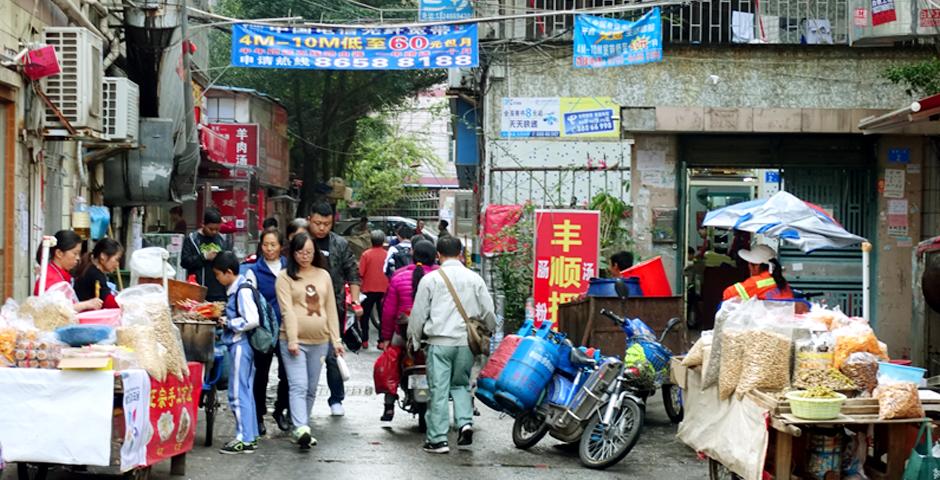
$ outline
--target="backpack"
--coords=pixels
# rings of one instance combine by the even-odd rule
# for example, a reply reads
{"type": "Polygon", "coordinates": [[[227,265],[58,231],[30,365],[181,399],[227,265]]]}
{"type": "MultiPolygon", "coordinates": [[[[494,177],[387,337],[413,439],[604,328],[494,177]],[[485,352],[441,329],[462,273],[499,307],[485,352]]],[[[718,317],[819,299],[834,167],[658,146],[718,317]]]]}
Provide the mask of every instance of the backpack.
{"type": "Polygon", "coordinates": [[[280,322],[271,306],[255,287],[246,282],[241,285],[236,292],[236,311],[240,311],[238,304],[238,294],[244,288],[249,288],[252,292],[254,301],[258,309],[259,319],[259,326],[253,329],[248,333],[249,337],[249,343],[256,352],[264,354],[269,354],[273,352],[276,347],[278,341],[280,330],[280,322]]]}
{"type": "Polygon", "coordinates": [[[412,262],[412,247],[401,245],[399,244],[396,248],[396,253],[392,255],[391,260],[392,260],[391,264],[387,267],[386,275],[390,277],[397,269],[410,265],[412,262]]]}

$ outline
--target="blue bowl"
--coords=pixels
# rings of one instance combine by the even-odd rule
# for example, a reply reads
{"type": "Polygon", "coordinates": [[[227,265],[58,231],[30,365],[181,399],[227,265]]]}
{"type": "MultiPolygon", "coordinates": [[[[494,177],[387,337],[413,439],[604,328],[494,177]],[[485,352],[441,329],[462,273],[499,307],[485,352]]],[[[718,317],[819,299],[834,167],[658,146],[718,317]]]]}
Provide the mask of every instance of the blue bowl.
{"type": "Polygon", "coordinates": [[[900,365],[887,362],[879,362],[879,374],[894,380],[906,382],[912,382],[919,386],[927,370],[925,369],[917,367],[900,365]]]}
{"type": "Polygon", "coordinates": [[[107,339],[113,334],[114,328],[106,325],[84,324],[61,327],[56,330],[56,334],[60,341],[74,347],[78,347],[98,343],[107,339]]]}

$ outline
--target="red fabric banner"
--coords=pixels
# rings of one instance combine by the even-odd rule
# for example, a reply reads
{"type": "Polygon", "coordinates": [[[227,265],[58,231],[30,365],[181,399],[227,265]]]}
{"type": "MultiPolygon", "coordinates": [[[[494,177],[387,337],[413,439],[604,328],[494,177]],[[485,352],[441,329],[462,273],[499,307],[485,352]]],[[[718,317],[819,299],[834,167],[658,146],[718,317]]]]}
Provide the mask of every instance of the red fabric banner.
{"type": "Polygon", "coordinates": [[[147,465],[153,465],[163,460],[191,450],[194,442],[198,410],[203,378],[203,365],[196,362],[189,362],[189,377],[181,382],[175,375],[169,374],[162,383],[151,377],[150,400],[150,419],[153,435],[147,446],[147,465]]]}
{"type": "Polygon", "coordinates": [[[535,210],[535,261],[533,285],[536,322],[546,321],[557,322],[558,305],[573,300],[586,292],[589,285],[589,279],[597,275],[598,269],[600,212],[596,211],[562,210],[535,210]]]}
{"type": "Polygon", "coordinates": [[[502,233],[504,229],[516,224],[520,219],[522,212],[522,205],[488,205],[484,213],[482,254],[488,256],[504,252],[510,252],[515,250],[517,245],[517,239],[513,237],[503,237],[502,233]]]}

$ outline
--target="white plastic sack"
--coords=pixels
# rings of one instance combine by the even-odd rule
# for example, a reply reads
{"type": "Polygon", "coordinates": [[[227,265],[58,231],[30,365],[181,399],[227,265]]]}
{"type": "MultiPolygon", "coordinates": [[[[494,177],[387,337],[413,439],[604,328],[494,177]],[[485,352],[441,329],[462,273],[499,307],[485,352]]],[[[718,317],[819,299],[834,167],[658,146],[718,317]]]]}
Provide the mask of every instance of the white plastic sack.
{"type": "Polygon", "coordinates": [[[159,247],[148,247],[140,249],[134,251],[130,258],[129,267],[131,271],[132,279],[132,283],[136,283],[136,279],[141,277],[152,278],[163,278],[164,274],[169,278],[174,278],[176,274],[175,269],[167,262],[163,260],[163,255],[168,253],[166,249],[159,247]]]}

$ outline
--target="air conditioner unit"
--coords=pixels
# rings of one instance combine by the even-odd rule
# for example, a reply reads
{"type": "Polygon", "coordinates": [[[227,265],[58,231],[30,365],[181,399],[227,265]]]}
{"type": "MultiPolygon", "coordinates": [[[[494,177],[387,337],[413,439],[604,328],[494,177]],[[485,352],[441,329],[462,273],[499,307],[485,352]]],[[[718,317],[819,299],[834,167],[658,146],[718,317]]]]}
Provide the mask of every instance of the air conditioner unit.
{"type": "Polygon", "coordinates": [[[138,137],[139,121],[139,89],[137,84],[127,78],[117,77],[104,77],[103,88],[103,111],[104,133],[108,140],[136,141],[138,137]]]}
{"type": "MultiPolygon", "coordinates": [[[[77,27],[47,27],[43,33],[43,41],[55,48],[63,71],[58,75],[48,77],[42,80],[43,91],[74,128],[102,132],[102,88],[103,74],[102,39],[85,28],[77,27]]],[[[44,125],[48,133],[55,135],[59,133],[65,135],[67,132],[52,109],[47,108],[44,125]]]]}

